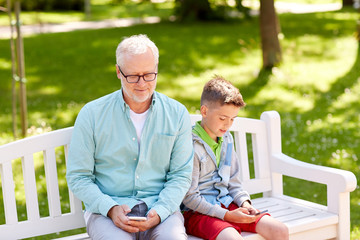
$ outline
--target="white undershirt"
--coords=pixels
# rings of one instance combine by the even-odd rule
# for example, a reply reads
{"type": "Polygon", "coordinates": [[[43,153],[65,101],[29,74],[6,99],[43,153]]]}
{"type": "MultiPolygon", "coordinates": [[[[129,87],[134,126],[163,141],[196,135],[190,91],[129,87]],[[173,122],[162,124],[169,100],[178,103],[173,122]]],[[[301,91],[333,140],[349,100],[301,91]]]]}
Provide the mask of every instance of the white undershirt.
{"type": "Polygon", "coordinates": [[[141,114],[136,113],[130,109],[130,117],[136,130],[137,137],[139,146],[140,146],[141,134],[147,117],[148,113],[149,110],[145,111],[146,112],[140,113],[141,114]]]}

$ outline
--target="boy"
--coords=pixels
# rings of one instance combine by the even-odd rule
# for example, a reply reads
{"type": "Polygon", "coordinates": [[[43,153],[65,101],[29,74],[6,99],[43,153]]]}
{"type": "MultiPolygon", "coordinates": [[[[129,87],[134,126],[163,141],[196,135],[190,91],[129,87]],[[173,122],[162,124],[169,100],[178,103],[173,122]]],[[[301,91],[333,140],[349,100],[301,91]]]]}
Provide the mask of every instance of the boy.
{"type": "Polygon", "coordinates": [[[239,174],[239,161],[233,147],[233,136],[228,132],[241,107],[245,106],[242,96],[237,88],[220,76],[216,76],[205,84],[201,98],[201,108],[202,122],[197,122],[193,129],[193,139],[195,155],[191,186],[183,201],[185,209],[184,216],[187,233],[205,239],[216,240],[244,239],[240,236],[241,231],[257,232],[266,239],[279,240],[289,238],[287,226],[276,220],[266,213],[255,215],[259,211],[251,205],[249,194],[242,189],[239,174]]]}

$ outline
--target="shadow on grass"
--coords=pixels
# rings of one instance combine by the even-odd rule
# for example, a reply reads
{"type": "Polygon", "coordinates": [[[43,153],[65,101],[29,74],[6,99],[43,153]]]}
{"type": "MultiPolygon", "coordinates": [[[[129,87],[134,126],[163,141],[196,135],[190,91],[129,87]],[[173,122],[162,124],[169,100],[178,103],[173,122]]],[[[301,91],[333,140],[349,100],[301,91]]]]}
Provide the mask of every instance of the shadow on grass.
{"type": "Polygon", "coordinates": [[[251,83],[241,87],[242,91],[242,96],[243,94],[244,99],[251,99],[268,83],[269,79],[272,74],[272,70],[270,69],[261,69],[257,77],[251,83]]]}
{"type": "MultiPolygon", "coordinates": [[[[347,73],[343,76],[339,78],[332,84],[330,89],[325,93],[321,95],[316,99],[313,110],[309,115],[313,115],[313,111],[317,112],[331,112],[330,107],[334,100],[336,100],[343,94],[350,90],[358,81],[358,77],[360,77],[360,43],[359,41],[358,46],[356,59],[353,65],[347,73]]],[[[337,108],[336,115],[340,115],[348,113],[348,108],[344,108],[339,111],[337,108]]],[[[357,102],[356,105],[360,108],[360,103],[357,102]]],[[[354,107],[350,107],[350,109],[355,109],[354,107]]]]}

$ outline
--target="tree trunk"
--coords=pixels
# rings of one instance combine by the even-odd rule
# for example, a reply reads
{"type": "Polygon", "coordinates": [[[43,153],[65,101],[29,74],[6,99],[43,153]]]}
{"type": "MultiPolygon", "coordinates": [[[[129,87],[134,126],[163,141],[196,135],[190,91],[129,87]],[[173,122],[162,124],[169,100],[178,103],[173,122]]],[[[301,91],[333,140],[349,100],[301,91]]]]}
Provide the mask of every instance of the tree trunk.
{"type": "Polygon", "coordinates": [[[342,0],[342,6],[352,6],[353,4],[353,0],[342,0]]]}
{"type": "Polygon", "coordinates": [[[84,5],[85,15],[87,19],[90,19],[91,15],[91,0],[84,0],[84,5]]]}
{"type": "Polygon", "coordinates": [[[17,39],[16,43],[17,47],[17,59],[18,73],[20,84],[20,107],[22,131],[22,136],[25,137],[27,132],[28,123],[27,116],[27,107],[26,86],[25,71],[24,50],[23,42],[20,25],[20,20],[21,4],[19,0],[16,0],[15,3],[16,28],[17,35],[17,39]]]}
{"type": "Polygon", "coordinates": [[[261,40],[263,56],[263,68],[271,68],[277,65],[281,62],[282,58],[281,48],[279,43],[278,34],[280,31],[280,26],[275,10],[274,4],[274,0],[260,0],[260,26],[261,40]]]}

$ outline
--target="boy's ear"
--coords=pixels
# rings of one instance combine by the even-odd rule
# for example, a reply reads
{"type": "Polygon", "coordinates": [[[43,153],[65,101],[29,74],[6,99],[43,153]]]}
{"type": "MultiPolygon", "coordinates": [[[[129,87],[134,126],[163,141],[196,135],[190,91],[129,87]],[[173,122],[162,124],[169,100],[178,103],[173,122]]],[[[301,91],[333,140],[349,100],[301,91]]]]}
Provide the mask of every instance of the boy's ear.
{"type": "Polygon", "coordinates": [[[208,109],[209,108],[205,105],[202,105],[200,109],[200,114],[201,112],[202,117],[206,117],[208,109]]]}

